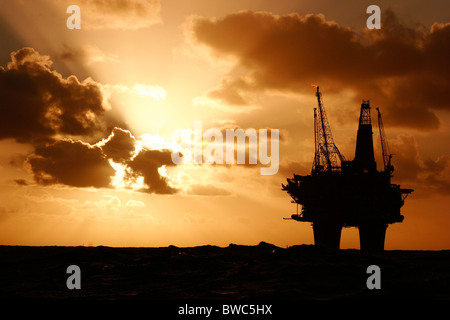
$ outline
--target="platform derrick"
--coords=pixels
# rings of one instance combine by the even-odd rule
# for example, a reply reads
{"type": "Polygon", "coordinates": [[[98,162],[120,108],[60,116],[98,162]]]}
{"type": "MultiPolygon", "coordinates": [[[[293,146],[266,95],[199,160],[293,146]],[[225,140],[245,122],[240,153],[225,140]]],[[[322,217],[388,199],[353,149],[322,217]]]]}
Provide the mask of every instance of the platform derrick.
{"type": "Polygon", "coordinates": [[[363,101],[361,108],[354,161],[347,161],[335,145],[318,86],[316,93],[318,107],[314,109],[314,122],[315,152],[311,175],[300,175],[294,174],[293,178],[287,178],[287,185],[282,185],[282,190],[286,191],[292,198],[294,203],[301,206],[301,212],[290,216],[294,220],[312,223],[315,245],[335,249],[339,248],[342,227],[355,227],[359,229],[361,250],[372,251],[384,250],[385,231],[389,223],[403,222],[403,216],[399,213],[407,194],[411,193],[412,189],[401,189],[399,185],[391,184],[393,168],[391,161],[392,156],[389,152],[379,109],[378,110],[378,121],[383,154],[384,169],[377,171],[373,147],[372,128],[369,101],[363,101]]]}

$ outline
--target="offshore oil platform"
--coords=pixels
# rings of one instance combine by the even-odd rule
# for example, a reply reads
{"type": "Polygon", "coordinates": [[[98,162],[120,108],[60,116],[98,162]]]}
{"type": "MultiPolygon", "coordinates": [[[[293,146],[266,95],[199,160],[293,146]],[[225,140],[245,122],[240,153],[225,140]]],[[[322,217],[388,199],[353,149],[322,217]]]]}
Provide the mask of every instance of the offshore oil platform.
{"type": "Polygon", "coordinates": [[[293,178],[288,178],[286,185],[282,184],[282,190],[286,191],[297,205],[297,213],[288,218],[298,221],[312,223],[315,245],[332,249],[339,249],[340,245],[341,231],[343,227],[355,227],[359,228],[360,244],[360,251],[384,251],[386,230],[389,224],[404,221],[400,211],[405,199],[413,190],[409,189],[402,189],[399,185],[391,183],[394,168],[391,162],[392,156],[389,152],[388,145],[384,131],[380,110],[376,109],[378,113],[378,122],[382,151],[383,167],[381,171],[377,170],[374,154],[371,117],[369,101],[363,100],[360,111],[359,126],[357,133],[355,156],[353,160],[349,161],[340,153],[334,142],[318,86],[312,86],[317,88],[316,94],[318,106],[314,111],[315,154],[311,174],[302,176],[294,174],[293,178]],[[298,204],[303,208],[298,213],[298,204]]]}

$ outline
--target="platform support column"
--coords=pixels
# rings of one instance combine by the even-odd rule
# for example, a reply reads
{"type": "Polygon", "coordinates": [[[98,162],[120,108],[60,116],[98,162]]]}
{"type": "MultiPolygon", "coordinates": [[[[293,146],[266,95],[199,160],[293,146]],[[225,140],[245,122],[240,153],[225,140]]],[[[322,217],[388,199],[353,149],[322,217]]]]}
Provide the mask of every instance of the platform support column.
{"type": "Polygon", "coordinates": [[[338,250],[340,247],[340,241],[341,235],[342,225],[338,223],[320,221],[318,222],[313,222],[314,244],[316,246],[334,250],[334,249],[338,250]]]}
{"type": "Polygon", "coordinates": [[[359,231],[360,241],[360,250],[368,252],[379,252],[384,251],[385,238],[387,226],[388,225],[384,222],[375,221],[377,222],[367,222],[362,224],[358,227],[359,231]]]}

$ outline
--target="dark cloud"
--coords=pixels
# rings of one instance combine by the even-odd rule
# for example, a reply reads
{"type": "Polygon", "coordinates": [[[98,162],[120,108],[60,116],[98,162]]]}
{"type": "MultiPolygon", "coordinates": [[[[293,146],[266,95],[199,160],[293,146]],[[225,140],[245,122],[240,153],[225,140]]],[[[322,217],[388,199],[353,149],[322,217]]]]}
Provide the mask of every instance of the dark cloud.
{"type": "Polygon", "coordinates": [[[108,162],[100,147],[90,145],[80,141],[64,140],[60,140],[44,146],[37,147],[34,153],[28,157],[28,161],[31,167],[35,181],[42,185],[61,184],[78,187],[94,187],[99,188],[106,187],[110,187],[111,177],[115,175],[115,171],[108,162]]]}
{"type": "Polygon", "coordinates": [[[164,194],[171,194],[178,191],[169,186],[167,179],[159,174],[158,169],[163,166],[174,166],[173,162],[171,158],[171,150],[153,150],[143,149],[136,152],[136,146],[137,142],[134,136],[129,131],[118,128],[114,128],[111,134],[101,146],[103,152],[108,158],[129,168],[124,179],[129,181],[138,177],[142,176],[147,187],[142,190],[144,192],[164,194]]]}
{"type": "Polygon", "coordinates": [[[237,59],[239,67],[248,71],[243,75],[236,75],[223,81],[208,95],[236,105],[246,105],[245,92],[253,91],[276,90],[295,93],[310,92],[310,84],[319,84],[329,92],[337,92],[347,89],[354,89],[356,102],[369,98],[385,110],[386,123],[394,125],[426,129],[437,128],[440,122],[434,111],[439,109],[450,110],[450,77],[449,73],[450,39],[450,24],[434,24],[429,33],[422,28],[411,28],[401,23],[392,11],[385,11],[382,15],[382,30],[366,30],[361,34],[332,22],[326,21],[323,15],[308,15],[303,17],[297,14],[280,16],[265,12],[251,12],[247,11],[229,15],[221,19],[194,18],[192,25],[192,39],[194,43],[207,45],[216,56],[233,57],[237,59]]]}
{"type": "Polygon", "coordinates": [[[177,190],[169,186],[167,179],[159,174],[158,169],[163,166],[174,166],[173,162],[171,158],[171,150],[153,150],[143,149],[136,152],[136,139],[128,130],[124,130],[116,127],[102,146],[103,152],[111,159],[116,162],[126,166],[132,170],[128,170],[124,179],[129,181],[140,176],[144,177],[144,182],[147,187],[142,190],[144,192],[164,194],[171,194],[176,192],[177,190]]]}
{"type": "Polygon", "coordinates": [[[72,75],[65,79],[55,71],[50,69],[52,62],[49,57],[40,54],[32,48],[27,47],[11,53],[11,59],[6,68],[0,67],[0,115],[0,139],[13,138],[20,142],[38,143],[40,141],[51,141],[55,135],[94,137],[100,138],[109,132],[115,121],[105,113],[106,109],[103,105],[103,97],[100,85],[92,80],[86,80],[82,82],[72,75]]]}
{"type": "MultiPolygon", "coordinates": [[[[74,75],[64,78],[51,68],[52,62],[49,57],[40,54],[32,48],[24,48],[11,53],[11,61],[6,68],[0,67],[0,114],[0,139],[13,138],[19,142],[31,143],[35,149],[27,158],[35,182],[41,185],[60,184],[77,187],[94,187],[99,188],[112,187],[111,182],[116,173],[109,161],[119,163],[127,169],[125,179],[142,176],[147,188],[141,191],[159,193],[173,193],[177,191],[169,186],[165,177],[161,177],[157,169],[164,165],[173,165],[169,150],[142,150],[136,155],[136,140],[130,131],[113,126],[121,123],[106,113],[107,109],[103,104],[104,100],[100,84],[91,80],[80,82],[74,75]],[[75,140],[75,136],[83,140],[75,140]],[[92,144],[100,139],[100,143],[92,144]]],[[[16,178],[15,182],[20,185],[26,185],[26,180],[16,178]]]]}
{"type": "Polygon", "coordinates": [[[24,179],[14,179],[14,182],[19,185],[24,186],[28,185],[28,182],[24,179]]]}
{"type": "Polygon", "coordinates": [[[43,146],[38,146],[33,154],[29,155],[27,160],[31,168],[35,182],[42,185],[60,184],[77,187],[91,187],[102,188],[113,187],[111,182],[116,173],[109,160],[119,163],[126,169],[124,179],[125,183],[131,183],[141,175],[144,179],[146,187],[139,191],[151,193],[170,194],[177,192],[177,190],[169,186],[167,179],[159,174],[158,169],[164,165],[170,166],[174,165],[171,159],[171,151],[165,150],[152,150],[142,149],[135,155],[137,141],[129,131],[115,127],[110,136],[98,144],[92,145],[84,142],[67,139],[60,140],[43,146]]]}
{"type": "Polygon", "coordinates": [[[174,165],[171,158],[171,151],[167,150],[149,150],[143,149],[132,161],[128,162],[129,167],[133,170],[134,174],[142,175],[144,178],[144,182],[148,187],[147,189],[141,190],[146,192],[164,194],[174,194],[177,190],[169,186],[167,179],[159,174],[158,169],[163,166],[172,166],[174,165]]]}
{"type": "Polygon", "coordinates": [[[136,147],[136,141],[133,135],[128,130],[124,130],[119,128],[114,128],[110,136],[106,140],[102,147],[103,152],[111,159],[115,162],[126,163],[131,157],[135,151],[136,147]]]}
{"type": "Polygon", "coordinates": [[[436,193],[446,195],[450,192],[450,157],[446,155],[435,158],[436,159],[425,158],[420,154],[418,145],[415,139],[411,136],[399,136],[398,138],[390,141],[390,150],[393,150],[394,154],[392,161],[395,169],[394,174],[394,180],[402,183],[402,186],[406,188],[410,187],[417,190],[414,192],[419,196],[428,196],[436,193]]]}

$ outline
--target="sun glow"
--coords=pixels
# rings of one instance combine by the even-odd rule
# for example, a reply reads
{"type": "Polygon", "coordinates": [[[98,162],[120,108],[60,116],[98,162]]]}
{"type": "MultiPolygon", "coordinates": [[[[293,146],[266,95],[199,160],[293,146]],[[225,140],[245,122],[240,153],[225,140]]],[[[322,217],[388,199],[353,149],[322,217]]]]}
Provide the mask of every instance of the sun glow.
{"type": "Polygon", "coordinates": [[[159,176],[165,177],[167,178],[168,176],[166,168],[166,165],[161,166],[159,169],[158,167],[158,173],[161,175],[159,176]]]}
{"type": "Polygon", "coordinates": [[[112,159],[109,159],[109,163],[114,169],[116,173],[111,179],[111,184],[114,188],[119,189],[130,189],[135,191],[145,189],[146,187],[143,176],[136,176],[132,174],[131,169],[127,166],[123,164],[114,162],[112,159]]]}
{"type": "Polygon", "coordinates": [[[163,87],[157,86],[145,85],[137,83],[133,86],[133,89],[141,96],[150,96],[156,100],[162,100],[166,98],[166,92],[163,87]]]}
{"type": "Polygon", "coordinates": [[[109,164],[113,167],[115,171],[115,175],[111,180],[111,184],[116,188],[125,188],[126,186],[125,181],[124,183],[125,171],[125,166],[118,163],[115,163],[113,160],[109,159],[109,164]]]}

